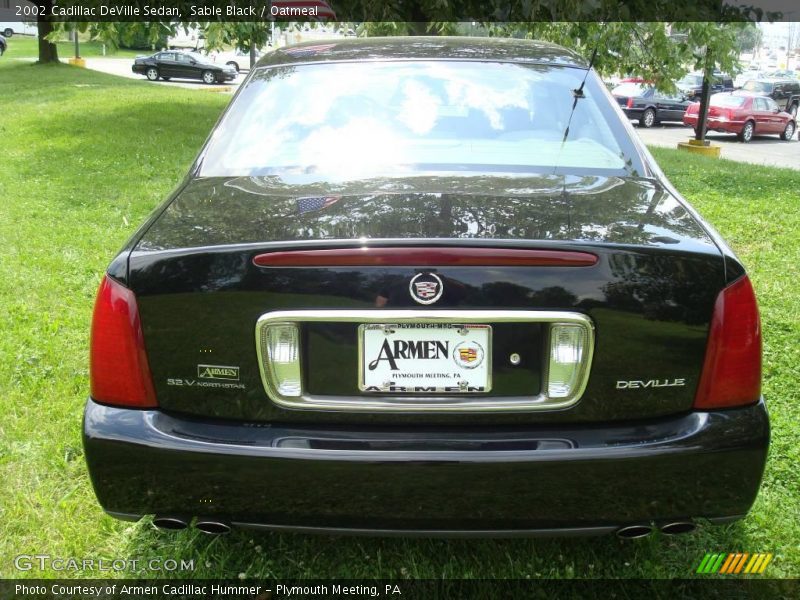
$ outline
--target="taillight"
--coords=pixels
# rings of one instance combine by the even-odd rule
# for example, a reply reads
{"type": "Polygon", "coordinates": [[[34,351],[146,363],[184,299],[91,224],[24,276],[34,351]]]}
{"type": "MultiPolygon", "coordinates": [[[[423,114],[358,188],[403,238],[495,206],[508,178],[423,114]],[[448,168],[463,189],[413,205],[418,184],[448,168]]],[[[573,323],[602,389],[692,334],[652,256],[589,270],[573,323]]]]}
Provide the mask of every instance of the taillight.
{"type": "Polygon", "coordinates": [[[709,333],[703,370],[693,406],[700,409],[724,408],[754,403],[760,398],[761,372],[761,327],[756,299],[750,280],[744,276],[721,291],[716,300],[709,333]]]}
{"type": "Polygon", "coordinates": [[[90,362],[91,396],[98,402],[129,407],[144,408],[157,406],[151,375],[145,350],[143,335],[135,296],[133,292],[105,275],[99,289],[93,315],[91,331],[90,362]]]}
{"type": "Polygon", "coordinates": [[[633,97],[629,97],[627,101],[626,105],[628,108],[632,108],[634,104],[634,99],[633,97]]]}

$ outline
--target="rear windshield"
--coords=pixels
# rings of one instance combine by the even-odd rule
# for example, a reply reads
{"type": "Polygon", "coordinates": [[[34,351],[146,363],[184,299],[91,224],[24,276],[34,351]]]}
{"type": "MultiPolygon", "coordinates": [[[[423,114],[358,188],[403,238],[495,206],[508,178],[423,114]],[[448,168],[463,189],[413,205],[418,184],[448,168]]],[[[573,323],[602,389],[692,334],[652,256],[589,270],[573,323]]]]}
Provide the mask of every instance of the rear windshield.
{"type": "Polygon", "coordinates": [[[637,83],[623,83],[613,88],[612,94],[616,96],[638,97],[642,96],[646,88],[643,84],[637,83]]]}
{"type": "Polygon", "coordinates": [[[587,79],[582,98],[576,100],[573,90],[579,87],[587,71],[574,68],[503,63],[441,61],[375,62],[294,65],[258,69],[241,92],[208,143],[200,169],[200,176],[226,176],[273,175],[311,180],[348,179],[441,172],[476,173],[588,173],[629,175],[642,167],[617,111],[593,72],[587,79]]]}
{"type": "Polygon", "coordinates": [[[772,84],[770,83],[753,80],[748,80],[742,87],[743,90],[754,92],[765,93],[772,93],[772,84]]]}
{"type": "Polygon", "coordinates": [[[746,99],[745,97],[739,96],[734,96],[727,94],[723,95],[715,95],[711,97],[711,104],[715,106],[726,107],[739,107],[743,105],[746,99]]]}
{"type": "Polygon", "coordinates": [[[677,82],[679,85],[698,86],[702,85],[702,79],[703,79],[701,75],[687,75],[677,82]]]}

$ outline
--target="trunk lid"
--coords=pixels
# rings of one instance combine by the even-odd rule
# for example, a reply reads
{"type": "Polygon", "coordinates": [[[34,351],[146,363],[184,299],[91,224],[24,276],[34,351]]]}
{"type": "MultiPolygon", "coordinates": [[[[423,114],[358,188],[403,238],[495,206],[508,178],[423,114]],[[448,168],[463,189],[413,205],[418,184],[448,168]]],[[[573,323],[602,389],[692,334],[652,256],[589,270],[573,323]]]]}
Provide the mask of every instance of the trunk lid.
{"type": "MultiPolygon", "coordinates": [[[[567,410],[477,414],[426,413],[424,423],[497,423],[587,421],[630,419],[678,412],[690,409],[703,361],[709,321],[717,292],[725,285],[722,255],[702,226],[682,204],[651,179],[553,176],[533,178],[463,177],[376,181],[325,187],[279,185],[266,178],[202,179],[190,182],[141,236],[130,255],[128,283],[137,295],[159,406],[167,410],[260,423],[286,421],[301,422],[420,423],[421,415],[362,411],[294,410],[270,402],[262,382],[255,342],[256,323],[264,314],[281,310],[375,311],[397,309],[424,310],[409,297],[409,281],[421,270],[413,264],[381,267],[334,266],[260,267],[252,262],[258,254],[279,250],[388,246],[523,248],[589,252],[599,257],[596,265],[585,267],[551,266],[443,266],[432,269],[443,279],[448,292],[433,309],[472,311],[568,311],[588,316],[594,325],[594,356],[586,389],[578,403],[567,410]]],[[[320,323],[302,327],[306,387],[316,396],[335,394],[358,399],[358,323],[320,323]]],[[[494,385],[486,400],[540,389],[548,335],[540,324],[494,324],[494,385]],[[508,358],[518,351],[529,357],[525,369],[515,369],[508,358]]]]}

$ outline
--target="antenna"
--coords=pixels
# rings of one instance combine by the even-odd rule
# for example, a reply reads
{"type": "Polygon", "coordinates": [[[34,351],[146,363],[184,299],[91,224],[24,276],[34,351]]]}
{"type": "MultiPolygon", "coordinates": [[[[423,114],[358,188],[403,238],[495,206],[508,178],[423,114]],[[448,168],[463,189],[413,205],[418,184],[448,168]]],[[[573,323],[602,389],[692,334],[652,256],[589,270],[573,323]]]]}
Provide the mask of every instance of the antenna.
{"type": "Polygon", "coordinates": [[[577,105],[578,100],[585,97],[583,91],[584,86],[589,73],[591,70],[597,54],[597,44],[595,44],[590,60],[582,81],[579,87],[572,90],[572,93],[574,98],[572,107],[559,150],[558,156],[556,161],[556,165],[554,168],[554,173],[557,168],[557,166],[560,161],[561,152],[569,134],[571,122],[573,116],[577,105]]]}
{"type": "Polygon", "coordinates": [[[589,64],[583,79],[579,87],[573,90],[573,94],[576,99],[584,97],[583,90],[587,77],[593,66],[597,53],[597,45],[595,45],[590,59],[589,64]]]}

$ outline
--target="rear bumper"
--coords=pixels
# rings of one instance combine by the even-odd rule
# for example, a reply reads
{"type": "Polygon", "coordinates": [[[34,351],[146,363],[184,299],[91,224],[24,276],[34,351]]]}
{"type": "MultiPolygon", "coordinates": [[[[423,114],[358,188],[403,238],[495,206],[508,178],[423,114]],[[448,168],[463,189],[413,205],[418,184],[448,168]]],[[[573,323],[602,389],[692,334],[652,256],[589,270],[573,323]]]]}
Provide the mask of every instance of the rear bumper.
{"type": "MultiPolygon", "coordinates": [[[[744,126],[744,121],[721,120],[713,117],[708,117],[706,123],[706,129],[721,132],[739,134],[744,126]]],[[[698,119],[697,115],[684,115],[683,120],[684,124],[693,127],[697,126],[698,119]]]]}
{"type": "Polygon", "coordinates": [[[629,108],[622,106],[622,110],[626,116],[630,119],[636,120],[640,119],[644,111],[644,108],[629,108]]]}
{"type": "Polygon", "coordinates": [[[153,514],[212,517],[238,525],[276,529],[384,534],[495,535],[600,534],[631,524],[701,518],[724,521],[745,516],[756,497],[766,459],[769,440],[768,418],[763,401],[751,407],[606,426],[542,427],[537,429],[487,428],[438,429],[419,427],[411,431],[394,428],[300,428],[178,418],[158,411],[129,410],[103,406],[89,400],[84,417],[84,450],[98,501],[107,512],[124,519],[153,514]]]}

